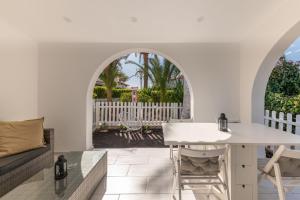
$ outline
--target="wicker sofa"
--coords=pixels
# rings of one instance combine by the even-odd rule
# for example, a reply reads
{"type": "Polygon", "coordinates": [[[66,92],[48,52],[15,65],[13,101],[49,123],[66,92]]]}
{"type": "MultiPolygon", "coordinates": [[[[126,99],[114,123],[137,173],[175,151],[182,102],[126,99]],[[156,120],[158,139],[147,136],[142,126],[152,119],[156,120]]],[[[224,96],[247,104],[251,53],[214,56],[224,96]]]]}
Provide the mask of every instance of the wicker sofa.
{"type": "Polygon", "coordinates": [[[46,147],[35,149],[17,154],[8,157],[0,158],[0,197],[2,196],[14,188],[33,175],[42,169],[53,165],[54,159],[54,154],[53,156],[54,148],[54,129],[44,129],[44,136],[46,144],[46,147]]]}

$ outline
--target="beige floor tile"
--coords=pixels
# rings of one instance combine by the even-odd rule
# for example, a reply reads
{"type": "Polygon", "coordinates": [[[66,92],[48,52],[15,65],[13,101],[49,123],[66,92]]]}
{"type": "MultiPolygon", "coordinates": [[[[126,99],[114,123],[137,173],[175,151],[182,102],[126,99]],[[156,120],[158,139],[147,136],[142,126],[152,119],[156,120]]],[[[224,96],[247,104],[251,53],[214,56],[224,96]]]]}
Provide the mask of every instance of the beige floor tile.
{"type": "Polygon", "coordinates": [[[145,165],[131,165],[129,169],[128,176],[151,176],[153,177],[170,176],[168,177],[172,176],[172,166],[168,164],[162,164],[158,165],[152,164],[149,164],[145,165]]]}
{"type": "Polygon", "coordinates": [[[138,155],[136,154],[141,153],[145,150],[141,149],[143,150],[139,150],[139,148],[124,148],[120,149],[105,149],[109,151],[108,154],[108,155],[119,156],[123,156],[138,155]]]}
{"type": "Polygon", "coordinates": [[[107,180],[107,187],[106,194],[121,194],[140,193],[146,193],[147,179],[146,177],[108,177],[107,180]]]}
{"type": "Polygon", "coordinates": [[[165,157],[158,157],[150,156],[149,158],[149,162],[150,164],[161,165],[170,165],[170,166],[172,165],[172,161],[169,156],[165,157]]]}
{"type": "Polygon", "coordinates": [[[170,177],[166,177],[167,176],[163,177],[148,177],[147,187],[146,192],[148,193],[152,193],[157,194],[166,193],[166,194],[171,192],[172,184],[172,178],[170,177]]]}
{"type": "Polygon", "coordinates": [[[100,195],[94,195],[89,199],[92,200],[119,200],[119,195],[104,195],[102,199],[100,195]]]}
{"type": "Polygon", "coordinates": [[[115,164],[118,156],[116,156],[108,155],[107,161],[109,166],[110,165],[115,164]]]}
{"type": "Polygon", "coordinates": [[[101,200],[119,200],[119,195],[104,195],[103,199],[101,200]]]}
{"type": "Polygon", "coordinates": [[[121,195],[120,196],[119,200],[167,200],[169,199],[169,195],[167,194],[140,194],[124,195],[123,194],[121,195]]]}
{"type": "Polygon", "coordinates": [[[125,165],[123,164],[130,165],[135,165],[148,164],[149,159],[148,156],[141,156],[135,155],[133,156],[119,156],[117,159],[115,164],[120,165],[125,165]]]}
{"type": "Polygon", "coordinates": [[[129,170],[130,165],[108,165],[108,174],[109,178],[111,176],[126,176],[129,170]]]}
{"type": "Polygon", "coordinates": [[[210,195],[198,193],[193,193],[195,194],[183,194],[182,197],[183,200],[219,200],[218,198],[213,195],[210,195]]]}
{"type": "MultiPolygon", "coordinates": [[[[129,195],[120,195],[120,196],[119,200],[169,200],[169,194],[133,194],[129,195]]],[[[201,194],[183,194],[182,197],[183,200],[218,200],[217,198],[213,196],[209,196],[209,197],[205,195],[201,194]]]]}
{"type": "Polygon", "coordinates": [[[144,155],[155,156],[153,157],[168,158],[169,156],[169,148],[147,148],[143,149],[139,149],[138,153],[140,153],[144,155]]]}

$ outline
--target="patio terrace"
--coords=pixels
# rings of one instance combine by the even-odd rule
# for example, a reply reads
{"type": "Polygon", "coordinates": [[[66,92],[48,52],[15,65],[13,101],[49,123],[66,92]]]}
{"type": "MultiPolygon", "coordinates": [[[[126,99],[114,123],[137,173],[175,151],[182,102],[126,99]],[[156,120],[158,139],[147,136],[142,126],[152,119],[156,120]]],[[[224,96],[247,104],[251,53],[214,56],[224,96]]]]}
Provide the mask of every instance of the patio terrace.
{"type": "MultiPolygon", "coordinates": [[[[172,168],[172,164],[169,158],[169,148],[124,148],[122,149],[108,149],[108,167],[107,190],[103,200],[168,200],[171,187],[172,168]]],[[[278,198],[276,188],[271,185],[269,181],[263,180],[258,187],[259,192],[258,197],[259,200],[277,200],[278,198]]],[[[192,191],[183,191],[183,199],[194,200],[214,200],[218,199],[211,195],[209,197],[203,193],[204,190],[192,191]]],[[[287,194],[287,200],[300,200],[300,189],[297,188],[287,194]]],[[[92,200],[102,200],[98,196],[96,191],[91,199],[92,200]]]]}

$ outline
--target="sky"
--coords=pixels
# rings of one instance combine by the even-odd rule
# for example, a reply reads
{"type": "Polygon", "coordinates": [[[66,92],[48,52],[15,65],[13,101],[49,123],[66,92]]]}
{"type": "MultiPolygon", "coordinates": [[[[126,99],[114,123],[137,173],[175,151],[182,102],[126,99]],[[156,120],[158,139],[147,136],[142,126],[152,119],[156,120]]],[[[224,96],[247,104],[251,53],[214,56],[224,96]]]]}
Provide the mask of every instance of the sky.
{"type": "MultiPolygon", "coordinates": [[[[126,83],[130,85],[130,87],[137,87],[141,88],[141,83],[140,78],[139,76],[135,76],[137,71],[138,71],[139,67],[134,64],[127,63],[126,64],[124,60],[122,62],[122,70],[129,78],[129,79],[126,83]]],[[[137,63],[139,63],[139,54],[138,54],[133,53],[128,56],[127,61],[129,60],[133,61],[137,63]]],[[[148,84],[150,87],[151,85],[151,83],[149,79],[148,84]]],[[[161,61],[162,59],[162,57],[160,56],[158,56],[161,61]]],[[[151,53],[150,57],[153,56],[151,53]]],[[[143,62],[142,60],[141,62],[143,62]]],[[[142,81],[143,83],[143,80],[142,81]]]]}
{"type": "Polygon", "coordinates": [[[287,59],[287,60],[296,61],[300,61],[300,37],[298,37],[286,50],[284,53],[287,59]]]}
{"type": "MultiPolygon", "coordinates": [[[[138,67],[136,65],[132,64],[126,64],[123,60],[122,65],[122,71],[129,77],[130,77],[128,81],[126,83],[130,85],[130,87],[139,87],[140,89],[140,78],[136,76],[134,76],[136,73],[138,69],[138,67]]],[[[139,62],[139,58],[133,53],[132,55],[131,53],[127,59],[127,60],[131,60],[138,63],[139,62]]]]}

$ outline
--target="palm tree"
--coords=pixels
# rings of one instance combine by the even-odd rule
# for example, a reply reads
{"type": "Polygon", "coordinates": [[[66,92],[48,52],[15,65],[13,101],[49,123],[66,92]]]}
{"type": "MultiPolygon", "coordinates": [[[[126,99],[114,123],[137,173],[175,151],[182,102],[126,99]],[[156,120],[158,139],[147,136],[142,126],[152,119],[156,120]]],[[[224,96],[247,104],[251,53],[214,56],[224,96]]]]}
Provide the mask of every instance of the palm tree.
{"type": "Polygon", "coordinates": [[[139,53],[136,53],[135,56],[139,57],[139,61],[138,63],[131,60],[127,61],[126,60],[126,64],[128,63],[133,64],[137,66],[141,69],[143,70],[143,88],[148,88],[149,69],[149,53],[143,52],[139,53]],[[143,65],[140,64],[142,59],[143,59],[143,65]]]}
{"type": "Polygon", "coordinates": [[[166,94],[168,86],[169,83],[177,77],[180,72],[177,67],[168,60],[163,58],[161,61],[157,55],[155,55],[154,58],[150,58],[149,77],[153,84],[153,87],[159,90],[160,92],[160,98],[161,102],[165,102],[167,100],[166,98],[166,94]]]}
{"type": "Polygon", "coordinates": [[[123,81],[125,81],[129,78],[122,72],[121,71],[121,60],[128,58],[126,57],[122,57],[120,58],[115,60],[107,66],[104,70],[100,75],[99,78],[103,81],[106,88],[107,97],[107,101],[112,101],[112,90],[117,84],[116,79],[118,78],[123,81]]]}
{"type": "Polygon", "coordinates": [[[143,53],[139,53],[143,56],[144,70],[143,70],[144,72],[144,88],[148,88],[148,84],[149,68],[149,53],[141,52],[143,53]]]}

